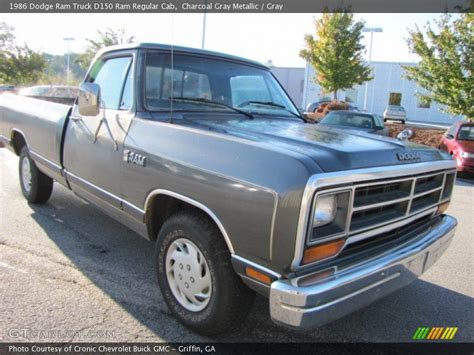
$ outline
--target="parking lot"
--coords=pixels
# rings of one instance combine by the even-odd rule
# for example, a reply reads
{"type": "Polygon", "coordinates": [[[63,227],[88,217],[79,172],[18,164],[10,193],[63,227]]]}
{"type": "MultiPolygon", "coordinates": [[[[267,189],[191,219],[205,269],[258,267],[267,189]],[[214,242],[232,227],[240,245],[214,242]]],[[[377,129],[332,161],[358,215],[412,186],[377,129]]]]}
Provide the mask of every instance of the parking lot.
{"type": "MultiPolygon", "coordinates": [[[[17,157],[4,149],[0,149],[0,342],[29,341],[126,341],[187,342],[210,341],[189,331],[172,317],[165,304],[156,283],[153,255],[153,245],[105,215],[64,188],[57,185],[49,202],[42,206],[29,205],[21,194],[17,174],[17,157]]],[[[459,327],[453,341],[473,342],[474,336],[473,271],[474,227],[474,179],[459,179],[456,185],[452,204],[448,212],[456,217],[459,223],[457,234],[448,251],[426,274],[409,286],[366,308],[324,327],[303,331],[285,329],[272,323],[269,316],[267,299],[258,297],[241,331],[219,339],[221,341],[244,342],[259,341],[284,342],[408,342],[418,327],[459,327]]]]}

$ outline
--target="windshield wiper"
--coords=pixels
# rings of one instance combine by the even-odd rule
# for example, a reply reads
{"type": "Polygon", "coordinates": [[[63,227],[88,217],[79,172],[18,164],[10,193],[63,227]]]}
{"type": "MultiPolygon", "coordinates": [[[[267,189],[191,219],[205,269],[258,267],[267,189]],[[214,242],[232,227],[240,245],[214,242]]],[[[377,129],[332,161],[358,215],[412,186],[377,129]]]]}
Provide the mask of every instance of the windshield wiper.
{"type": "Polygon", "coordinates": [[[290,110],[286,108],[286,106],[270,101],[261,101],[249,100],[251,101],[246,101],[240,104],[239,107],[241,106],[245,106],[251,104],[256,104],[270,106],[279,108],[306,122],[307,122],[306,119],[301,116],[302,115],[297,114],[290,110]]]}
{"type": "Polygon", "coordinates": [[[171,97],[168,99],[175,101],[187,101],[197,103],[209,104],[221,106],[228,108],[234,111],[244,115],[250,119],[254,119],[254,116],[250,113],[236,108],[230,105],[220,102],[210,100],[203,98],[178,97],[171,97]]]}

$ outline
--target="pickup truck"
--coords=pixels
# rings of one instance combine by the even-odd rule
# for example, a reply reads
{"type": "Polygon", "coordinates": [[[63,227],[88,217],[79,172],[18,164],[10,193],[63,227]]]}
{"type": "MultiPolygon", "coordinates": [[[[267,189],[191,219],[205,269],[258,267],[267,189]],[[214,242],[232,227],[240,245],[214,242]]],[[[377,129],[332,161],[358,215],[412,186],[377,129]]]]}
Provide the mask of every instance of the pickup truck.
{"type": "Polygon", "coordinates": [[[154,242],[158,285],[171,312],[188,327],[203,334],[216,335],[240,325],[250,310],[256,292],[269,298],[269,312],[273,321],[291,327],[315,327],[344,316],[410,283],[428,269],[444,252],[453,238],[457,221],[446,214],[456,177],[456,165],[449,155],[422,145],[361,132],[347,131],[307,122],[267,67],[250,60],[208,51],[144,43],[105,48],[98,53],[86,76],[73,106],[7,94],[0,100],[0,140],[19,157],[19,179],[22,192],[29,203],[45,203],[51,196],[54,182],[61,184],[142,236],[154,242]]]}

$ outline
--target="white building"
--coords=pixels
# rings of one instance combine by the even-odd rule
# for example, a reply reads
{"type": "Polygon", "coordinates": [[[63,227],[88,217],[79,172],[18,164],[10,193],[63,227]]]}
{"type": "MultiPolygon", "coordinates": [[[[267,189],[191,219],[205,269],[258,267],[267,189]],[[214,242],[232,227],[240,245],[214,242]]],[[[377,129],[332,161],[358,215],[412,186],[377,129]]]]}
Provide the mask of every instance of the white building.
{"type": "MultiPolygon", "coordinates": [[[[408,121],[414,121],[443,124],[451,124],[456,121],[463,117],[450,115],[440,110],[440,106],[433,102],[425,105],[417,99],[415,93],[422,90],[415,82],[407,80],[403,76],[404,71],[401,65],[416,65],[411,63],[375,62],[370,64],[373,69],[373,79],[368,84],[367,111],[381,115],[388,104],[400,105],[404,107],[407,112],[408,121]]],[[[305,109],[308,103],[328,98],[332,98],[332,94],[325,94],[314,81],[315,73],[311,65],[307,64],[305,68],[272,68],[273,73],[285,88],[296,104],[305,109]]],[[[365,84],[346,91],[338,92],[338,99],[354,103],[361,111],[364,107],[365,84]]]]}
{"type": "MultiPolygon", "coordinates": [[[[303,101],[303,94],[305,82],[305,68],[281,67],[272,67],[271,71],[282,85],[296,105],[300,106],[303,101]]],[[[302,109],[306,106],[301,106],[302,109]]]]}

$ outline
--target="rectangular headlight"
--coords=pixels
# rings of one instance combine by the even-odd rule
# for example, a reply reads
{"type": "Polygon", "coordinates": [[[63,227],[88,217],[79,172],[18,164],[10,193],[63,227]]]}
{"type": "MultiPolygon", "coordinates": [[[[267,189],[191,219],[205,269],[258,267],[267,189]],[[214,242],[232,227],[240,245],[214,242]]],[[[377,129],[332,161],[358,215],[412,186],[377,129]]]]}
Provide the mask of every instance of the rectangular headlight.
{"type": "Polygon", "coordinates": [[[350,200],[350,191],[348,190],[335,192],[324,193],[319,194],[316,198],[313,206],[312,215],[311,233],[310,242],[313,242],[319,239],[324,238],[338,236],[345,233],[346,229],[348,212],[350,200]]]}

